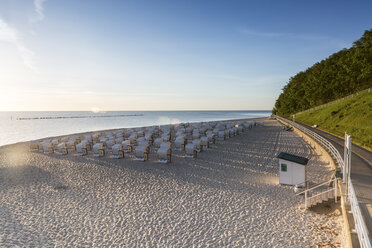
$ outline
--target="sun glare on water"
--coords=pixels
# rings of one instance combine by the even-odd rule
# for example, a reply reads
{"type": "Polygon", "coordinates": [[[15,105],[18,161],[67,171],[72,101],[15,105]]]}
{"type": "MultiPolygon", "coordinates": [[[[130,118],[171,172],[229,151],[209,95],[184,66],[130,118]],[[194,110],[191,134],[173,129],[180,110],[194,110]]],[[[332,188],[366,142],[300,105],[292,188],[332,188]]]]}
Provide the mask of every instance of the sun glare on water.
{"type": "Polygon", "coordinates": [[[91,112],[96,113],[100,113],[101,111],[99,107],[92,107],[91,110],[91,112]]]}

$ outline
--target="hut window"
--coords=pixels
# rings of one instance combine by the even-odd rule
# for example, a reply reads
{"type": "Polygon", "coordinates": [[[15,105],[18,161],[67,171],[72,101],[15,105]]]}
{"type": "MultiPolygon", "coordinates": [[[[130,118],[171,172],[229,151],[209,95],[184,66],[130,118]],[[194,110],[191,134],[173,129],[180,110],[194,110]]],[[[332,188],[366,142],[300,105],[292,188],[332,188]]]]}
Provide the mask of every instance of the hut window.
{"type": "Polygon", "coordinates": [[[281,164],[281,171],[286,172],[287,172],[287,164],[281,164]]]}

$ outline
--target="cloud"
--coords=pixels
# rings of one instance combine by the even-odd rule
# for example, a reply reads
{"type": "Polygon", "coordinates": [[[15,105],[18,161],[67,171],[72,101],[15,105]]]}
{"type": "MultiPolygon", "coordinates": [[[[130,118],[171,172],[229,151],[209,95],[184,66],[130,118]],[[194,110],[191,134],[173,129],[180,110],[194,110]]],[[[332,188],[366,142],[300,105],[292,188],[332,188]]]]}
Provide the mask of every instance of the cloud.
{"type": "Polygon", "coordinates": [[[32,51],[25,46],[24,46],[16,29],[10,26],[4,21],[0,18],[0,41],[8,42],[16,46],[17,49],[20,55],[25,66],[26,66],[35,71],[36,70],[34,60],[34,56],[35,58],[33,51],[32,51]]]}
{"type": "Polygon", "coordinates": [[[42,21],[44,19],[44,15],[43,10],[44,12],[43,3],[47,1],[45,0],[34,0],[34,2],[35,10],[37,14],[37,18],[36,18],[32,20],[33,22],[42,21]]]}
{"type": "Polygon", "coordinates": [[[332,38],[331,37],[314,34],[299,34],[280,32],[264,32],[258,31],[248,28],[239,28],[236,30],[240,33],[247,35],[259,37],[270,38],[283,38],[296,39],[308,41],[322,41],[335,45],[340,48],[344,48],[350,46],[347,42],[332,38]]]}
{"type": "Polygon", "coordinates": [[[282,32],[284,33],[278,32],[262,32],[256,31],[252,29],[246,28],[240,28],[239,27],[238,32],[249,35],[253,36],[264,37],[275,37],[294,38],[306,40],[329,40],[332,38],[325,36],[310,34],[300,34],[288,33],[282,32]]]}
{"type": "Polygon", "coordinates": [[[268,32],[259,32],[252,29],[246,28],[240,28],[239,27],[238,32],[245,34],[254,36],[267,37],[278,37],[289,36],[292,35],[288,33],[284,33],[268,32]]]}

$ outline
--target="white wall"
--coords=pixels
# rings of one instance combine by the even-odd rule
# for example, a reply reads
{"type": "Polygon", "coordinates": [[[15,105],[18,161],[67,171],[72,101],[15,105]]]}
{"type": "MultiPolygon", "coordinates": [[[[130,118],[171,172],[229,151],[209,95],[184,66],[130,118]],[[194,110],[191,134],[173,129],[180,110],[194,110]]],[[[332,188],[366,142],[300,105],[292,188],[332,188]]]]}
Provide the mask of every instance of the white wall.
{"type": "Polygon", "coordinates": [[[294,185],[306,182],[305,181],[305,166],[300,164],[295,163],[287,160],[279,159],[279,184],[294,185]],[[285,172],[281,171],[281,164],[286,164],[287,166],[287,171],[285,172]]]}

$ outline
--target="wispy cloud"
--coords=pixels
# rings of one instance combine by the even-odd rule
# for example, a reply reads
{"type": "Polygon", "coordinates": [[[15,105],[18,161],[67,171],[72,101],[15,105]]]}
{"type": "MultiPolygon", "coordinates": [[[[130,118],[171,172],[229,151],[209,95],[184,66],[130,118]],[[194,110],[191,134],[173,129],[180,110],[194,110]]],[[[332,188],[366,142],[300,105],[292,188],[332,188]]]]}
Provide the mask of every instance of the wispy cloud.
{"type": "Polygon", "coordinates": [[[18,31],[14,28],[10,26],[4,21],[0,18],[0,41],[7,42],[11,43],[11,44],[15,45],[20,55],[25,66],[26,66],[35,71],[36,70],[34,60],[35,55],[34,55],[33,51],[32,51],[25,46],[23,44],[19,35],[18,31]]]}
{"type": "Polygon", "coordinates": [[[291,34],[290,33],[286,33],[268,32],[260,32],[252,29],[246,28],[238,28],[237,31],[244,34],[249,35],[263,37],[276,37],[291,36],[291,34]]]}
{"type": "Polygon", "coordinates": [[[299,34],[283,32],[263,32],[248,28],[239,28],[238,27],[237,32],[247,35],[251,36],[271,38],[279,38],[296,39],[308,41],[324,41],[333,44],[341,48],[344,48],[350,45],[344,41],[343,41],[327,36],[315,34],[299,34]]]}
{"type": "Polygon", "coordinates": [[[43,3],[47,1],[45,0],[34,0],[34,4],[35,10],[37,14],[37,18],[36,18],[32,20],[33,22],[42,21],[44,18],[44,12],[43,3]]]}

